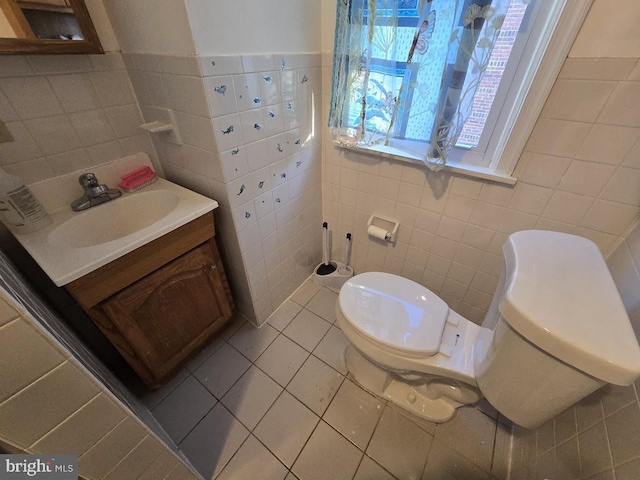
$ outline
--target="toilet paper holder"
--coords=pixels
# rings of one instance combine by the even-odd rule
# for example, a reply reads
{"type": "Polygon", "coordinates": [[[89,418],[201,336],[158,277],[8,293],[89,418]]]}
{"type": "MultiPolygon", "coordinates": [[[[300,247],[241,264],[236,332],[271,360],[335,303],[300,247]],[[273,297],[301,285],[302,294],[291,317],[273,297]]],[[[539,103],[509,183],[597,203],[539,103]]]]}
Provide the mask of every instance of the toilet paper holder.
{"type": "Polygon", "coordinates": [[[367,223],[369,235],[384,241],[387,241],[395,244],[397,238],[397,234],[400,223],[398,220],[383,216],[373,214],[375,215],[371,215],[367,223]],[[371,232],[373,226],[376,232],[371,232]],[[381,233],[378,229],[385,230],[381,233]],[[384,238],[381,236],[384,232],[384,238]]]}

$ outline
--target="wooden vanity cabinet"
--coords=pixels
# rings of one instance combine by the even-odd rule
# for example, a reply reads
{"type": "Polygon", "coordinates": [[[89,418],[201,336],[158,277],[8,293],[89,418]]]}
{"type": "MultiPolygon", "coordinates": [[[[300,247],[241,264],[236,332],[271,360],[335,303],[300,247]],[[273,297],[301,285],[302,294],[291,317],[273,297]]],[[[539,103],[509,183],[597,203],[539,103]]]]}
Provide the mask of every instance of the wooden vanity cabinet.
{"type": "Polygon", "coordinates": [[[213,216],[209,213],[67,285],[66,289],[80,304],[94,322],[150,388],[157,388],[165,383],[230,320],[234,307],[228,284],[214,239],[213,216]]]}

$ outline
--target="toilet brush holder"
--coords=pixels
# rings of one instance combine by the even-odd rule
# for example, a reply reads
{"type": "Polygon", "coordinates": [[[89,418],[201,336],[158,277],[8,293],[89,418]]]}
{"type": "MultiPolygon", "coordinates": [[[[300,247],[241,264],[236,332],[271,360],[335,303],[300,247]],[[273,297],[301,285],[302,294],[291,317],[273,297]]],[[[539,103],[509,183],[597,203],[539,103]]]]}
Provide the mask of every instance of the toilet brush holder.
{"type": "Polygon", "coordinates": [[[319,268],[325,264],[323,263],[319,264],[314,271],[313,278],[314,283],[320,286],[339,289],[348,280],[353,277],[354,273],[352,268],[349,266],[345,267],[344,263],[336,261],[330,261],[331,264],[336,267],[332,273],[324,275],[320,275],[317,273],[319,268]]]}

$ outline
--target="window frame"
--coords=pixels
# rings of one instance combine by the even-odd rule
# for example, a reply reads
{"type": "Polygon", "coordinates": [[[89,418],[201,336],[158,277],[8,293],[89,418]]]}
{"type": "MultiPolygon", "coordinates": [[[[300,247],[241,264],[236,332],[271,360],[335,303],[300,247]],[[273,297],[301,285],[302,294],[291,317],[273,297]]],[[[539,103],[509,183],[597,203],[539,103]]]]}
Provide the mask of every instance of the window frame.
{"type": "MultiPolygon", "coordinates": [[[[469,150],[464,154],[471,158],[481,156],[486,167],[469,162],[461,163],[449,158],[443,170],[510,185],[514,185],[517,180],[512,174],[521,155],[554,83],[586,17],[593,0],[550,0],[548,19],[544,24],[550,24],[552,28],[545,28],[538,16],[532,27],[532,36],[538,32],[540,36],[536,42],[528,41],[524,51],[530,61],[517,69],[512,79],[494,127],[500,129],[493,132],[484,153],[469,150]]],[[[339,147],[403,162],[424,165],[419,155],[415,155],[395,147],[379,145],[369,146],[362,145],[348,146],[335,139],[333,144],[339,147]]]]}

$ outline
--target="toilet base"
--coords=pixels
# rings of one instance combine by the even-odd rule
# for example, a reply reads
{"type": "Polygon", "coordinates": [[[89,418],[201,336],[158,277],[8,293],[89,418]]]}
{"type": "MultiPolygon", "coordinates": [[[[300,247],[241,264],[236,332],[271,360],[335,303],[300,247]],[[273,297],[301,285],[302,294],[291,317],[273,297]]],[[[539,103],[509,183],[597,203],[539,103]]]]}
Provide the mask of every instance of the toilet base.
{"type": "Polygon", "coordinates": [[[370,392],[391,402],[417,416],[435,423],[442,423],[450,420],[455,416],[457,408],[463,405],[477,402],[482,396],[478,390],[470,386],[463,386],[455,380],[432,376],[424,376],[408,379],[397,373],[391,372],[377,365],[361,354],[351,343],[345,350],[345,362],[351,378],[357,383],[370,392]],[[445,391],[454,395],[456,400],[441,395],[445,391]]]}

